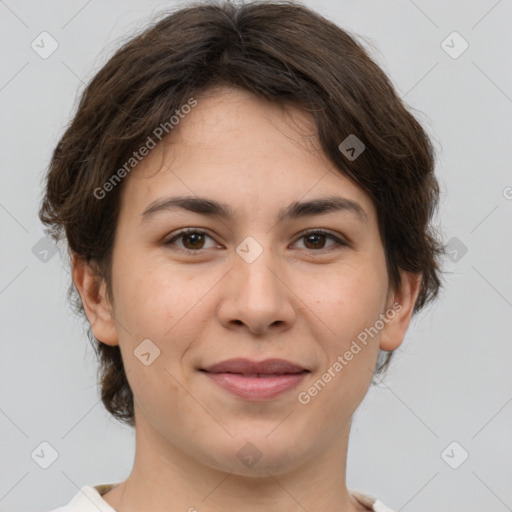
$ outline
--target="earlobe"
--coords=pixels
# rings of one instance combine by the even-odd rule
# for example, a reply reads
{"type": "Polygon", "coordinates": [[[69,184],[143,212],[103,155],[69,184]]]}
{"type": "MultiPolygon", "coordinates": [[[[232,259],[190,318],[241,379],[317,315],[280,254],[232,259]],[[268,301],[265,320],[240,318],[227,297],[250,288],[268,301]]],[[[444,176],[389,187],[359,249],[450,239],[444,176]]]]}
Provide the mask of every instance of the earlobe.
{"type": "Polygon", "coordinates": [[[390,303],[385,313],[388,321],[382,331],[379,346],[381,350],[388,351],[394,350],[400,346],[403,341],[411,320],[417,298],[420,290],[421,280],[421,275],[403,271],[402,274],[402,283],[400,287],[391,297],[390,303]]]}
{"type": "Polygon", "coordinates": [[[110,302],[108,300],[105,281],[97,273],[91,265],[75,254],[72,255],[72,269],[73,281],[79,293],[88,319],[95,337],[98,340],[109,345],[118,345],[118,340],[115,322],[110,302]]]}

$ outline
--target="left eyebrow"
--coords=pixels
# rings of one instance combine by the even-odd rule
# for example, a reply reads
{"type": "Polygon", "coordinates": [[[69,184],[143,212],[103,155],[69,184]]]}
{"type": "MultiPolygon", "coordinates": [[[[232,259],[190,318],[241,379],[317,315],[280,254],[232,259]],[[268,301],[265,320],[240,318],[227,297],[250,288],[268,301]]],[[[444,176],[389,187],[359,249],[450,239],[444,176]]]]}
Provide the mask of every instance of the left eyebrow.
{"type": "MultiPolygon", "coordinates": [[[[182,209],[210,217],[216,217],[221,219],[228,220],[236,216],[234,210],[228,205],[208,198],[192,196],[177,196],[155,200],[143,211],[142,216],[141,223],[146,221],[158,213],[178,209],[182,209]]],[[[279,212],[278,217],[278,222],[294,219],[325,214],[336,211],[351,213],[362,222],[368,222],[368,216],[363,207],[355,201],[350,199],[336,196],[330,196],[325,198],[321,198],[303,202],[294,202],[279,212]]]]}
{"type": "Polygon", "coordinates": [[[330,197],[316,199],[304,202],[295,202],[291,204],[279,213],[278,218],[280,222],[285,220],[325,214],[336,211],[341,212],[345,212],[353,214],[360,222],[368,223],[368,216],[363,207],[357,202],[347,198],[335,196],[328,196],[330,197]]]}

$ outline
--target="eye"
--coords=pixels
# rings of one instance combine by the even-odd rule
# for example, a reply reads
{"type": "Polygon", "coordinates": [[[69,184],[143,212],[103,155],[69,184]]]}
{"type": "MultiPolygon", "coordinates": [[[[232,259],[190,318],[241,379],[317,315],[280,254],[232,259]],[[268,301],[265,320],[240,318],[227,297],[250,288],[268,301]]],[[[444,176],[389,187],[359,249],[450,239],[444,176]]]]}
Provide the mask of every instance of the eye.
{"type": "Polygon", "coordinates": [[[189,228],[176,233],[172,238],[165,241],[163,245],[177,245],[178,248],[189,252],[196,252],[202,249],[212,248],[218,244],[215,243],[209,247],[205,247],[205,239],[208,238],[213,241],[213,238],[207,234],[207,232],[199,229],[189,228]],[[176,241],[182,239],[182,246],[175,244],[176,241]]]}
{"type": "Polygon", "coordinates": [[[337,247],[343,246],[347,246],[348,244],[339,238],[332,234],[326,231],[322,230],[311,230],[307,232],[302,234],[298,241],[304,239],[305,241],[305,249],[309,250],[318,251],[325,250],[330,250],[337,247]],[[330,239],[334,241],[334,243],[327,247],[325,247],[325,239],[330,239]]]}
{"type": "MultiPolygon", "coordinates": [[[[188,252],[197,252],[203,249],[212,248],[218,246],[210,235],[204,230],[192,228],[188,228],[180,231],[163,243],[167,246],[174,245],[181,250],[188,252]],[[209,247],[204,245],[207,238],[214,242],[209,247]],[[180,241],[180,243],[175,242],[180,241]]],[[[303,239],[305,240],[304,249],[318,252],[324,250],[332,250],[338,247],[348,246],[348,244],[336,236],[329,232],[322,230],[310,230],[300,236],[296,243],[303,239]],[[327,238],[334,242],[326,247],[325,245],[327,238]]]]}

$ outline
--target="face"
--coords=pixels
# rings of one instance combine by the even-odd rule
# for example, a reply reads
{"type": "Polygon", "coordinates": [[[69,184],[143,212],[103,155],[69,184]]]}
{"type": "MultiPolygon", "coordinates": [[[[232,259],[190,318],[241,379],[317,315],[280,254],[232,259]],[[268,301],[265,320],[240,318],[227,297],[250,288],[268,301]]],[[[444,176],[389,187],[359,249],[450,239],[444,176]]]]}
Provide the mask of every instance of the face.
{"type": "Polygon", "coordinates": [[[393,309],[399,295],[388,295],[389,283],[375,209],[368,195],[331,165],[317,148],[313,121],[296,108],[283,109],[239,90],[217,89],[197,98],[197,105],[181,120],[164,143],[154,148],[125,181],[112,259],[113,304],[94,312],[94,304],[86,307],[96,337],[106,343],[120,346],[128,380],[134,393],[137,429],[158,445],[159,453],[170,459],[180,456],[199,464],[241,475],[276,474],[327,454],[347,434],[352,414],[364,396],[372,379],[379,347],[390,350],[401,342],[411,313],[406,299],[393,309]],[[202,370],[235,357],[257,362],[279,358],[295,365],[293,376],[280,367],[269,367],[276,375],[263,377],[217,373],[202,370]],[[194,198],[177,206],[172,198],[194,198]],[[262,458],[253,468],[249,460],[251,455],[262,458]]]}

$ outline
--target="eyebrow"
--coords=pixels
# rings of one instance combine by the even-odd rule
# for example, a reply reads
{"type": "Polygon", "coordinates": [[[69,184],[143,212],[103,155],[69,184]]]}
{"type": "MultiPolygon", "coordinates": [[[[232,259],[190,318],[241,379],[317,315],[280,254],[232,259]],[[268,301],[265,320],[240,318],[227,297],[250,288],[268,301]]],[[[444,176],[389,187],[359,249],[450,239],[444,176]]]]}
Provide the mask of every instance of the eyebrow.
{"type": "MultiPolygon", "coordinates": [[[[193,196],[177,196],[154,200],[144,211],[141,216],[141,223],[145,222],[158,213],[181,209],[202,215],[227,220],[235,218],[235,211],[228,205],[208,198],[193,196]]],[[[294,202],[279,212],[278,217],[278,222],[335,212],[343,212],[352,213],[360,222],[368,222],[368,215],[360,204],[353,200],[336,196],[331,196],[303,202],[294,202]]]]}

